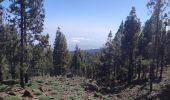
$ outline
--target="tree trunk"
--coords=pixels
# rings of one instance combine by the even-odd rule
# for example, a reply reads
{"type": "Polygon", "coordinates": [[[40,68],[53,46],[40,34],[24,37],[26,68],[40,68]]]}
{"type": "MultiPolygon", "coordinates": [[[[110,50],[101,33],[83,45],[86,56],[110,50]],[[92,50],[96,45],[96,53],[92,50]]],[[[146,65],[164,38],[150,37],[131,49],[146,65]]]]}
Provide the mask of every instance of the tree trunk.
{"type": "Polygon", "coordinates": [[[25,83],[28,83],[28,73],[26,71],[25,76],[25,83]]]}
{"type": "Polygon", "coordinates": [[[162,56],[161,61],[161,66],[160,75],[159,79],[162,80],[162,76],[164,64],[164,60],[162,56]]]}
{"type": "Polygon", "coordinates": [[[13,60],[10,61],[11,71],[11,75],[12,79],[15,79],[15,68],[14,61],[15,63],[14,56],[14,51],[12,51],[11,54],[11,59],[13,60]]]}
{"type": "Polygon", "coordinates": [[[138,80],[140,80],[141,67],[141,63],[139,63],[138,66],[138,80]]]}
{"type": "Polygon", "coordinates": [[[131,84],[132,80],[132,79],[133,75],[132,77],[133,73],[132,75],[133,71],[133,66],[134,68],[133,63],[133,47],[132,49],[133,45],[134,44],[131,44],[130,48],[129,52],[130,50],[129,55],[129,60],[128,73],[128,84],[131,84]]]}
{"type": "Polygon", "coordinates": [[[2,71],[2,67],[0,63],[0,82],[4,81],[3,80],[2,71]]]}
{"type": "Polygon", "coordinates": [[[23,89],[24,87],[24,80],[23,73],[23,69],[24,65],[23,67],[24,55],[24,42],[23,44],[24,40],[24,22],[23,24],[24,10],[25,10],[24,7],[25,9],[24,4],[24,0],[22,0],[20,1],[21,11],[20,10],[21,17],[21,21],[20,25],[21,31],[21,40],[20,38],[21,44],[21,55],[20,68],[20,84],[23,89]]]}
{"type": "Polygon", "coordinates": [[[155,14],[156,18],[156,28],[155,26],[156,30],[155,37],[153,50],[153,54],[152,57],[153,55],[152,62],[152,63],[150,71],[150,91],[152,91],[152,83],[154,79],[154,75],[155,65],[156,63],[157,65],[156,60],[159,60],[156,58],[158,55],[158,42],[159,36],[158,38],[159,30],[159,26],[160,14],[160,10],[161,0],[158,0],[157,2],[155,11],[157,12],[155,12],[156,16],[155,14]]]}
{"type": "Polygon", "coordinates": [[[12,79],[15,79],[15,74],[14,65],[12,61],[11,64],[11,75],[12,79]]]}
{"type": "MultiPolygon", "coordinates": [[[[156,65],[157,63],[156,68],[156,73],[155,77],[158,77],[159,68],[160,62],[160,58],[159,60],[160,56],[159,54],[160,50],[158,48],[157,58],[156,65]]],[[[158,46],[160,45],[159,43],[158,46]]]]}
{"type": "Polygon", "coordinates": [[[153,76],[154,72],[153,67],[154,69],[154,64],[150,65],[150,91],[152,91],[153,85],[153,76]]]}
{"type": "MultiPolygon", "coordinates": [[[[161,66],[160,75],[159,79],[162,80],[163,67],[165,66],[165,45],[166,44],[162,43],[161,54],[161,66]]],[[[166,42],[166,39],[165,40],[166,42]]]]}

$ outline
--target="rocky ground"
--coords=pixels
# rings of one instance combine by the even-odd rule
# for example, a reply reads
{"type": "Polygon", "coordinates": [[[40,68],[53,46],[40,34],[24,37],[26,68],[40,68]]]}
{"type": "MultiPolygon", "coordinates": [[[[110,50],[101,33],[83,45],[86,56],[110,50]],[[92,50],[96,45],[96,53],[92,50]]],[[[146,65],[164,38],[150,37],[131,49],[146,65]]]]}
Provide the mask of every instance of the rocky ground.
{"type": "Polygon", "coordinates": [[[154,99],[160,100],[158,99],[165,100],[169,100],[170,94],[170,68],[169,68],[164,71],[164,72],[162,81],[158,83],[154,83],[153,86],[153,91],[149,93],[149,82],[146,82],[146,84],[142,84],[139,82],[130,86],[127,86],[126,88],[116,92],[104,93],[103,95],[101,92],[102,89],[97,86],[95,81],[94,81],[79,77],[68,78],[64,77],[50,77],[46,76],[42,77],[36,77],[30,81],[32,82],[28,84],[26,84],[26,89],[22,89],[17,83],[12,85],[10,84],[11,85],[0,84],[0,100],[132,100],[136,99],[137,100],[141,100],[150,99],[150,100],[154,99]]]}

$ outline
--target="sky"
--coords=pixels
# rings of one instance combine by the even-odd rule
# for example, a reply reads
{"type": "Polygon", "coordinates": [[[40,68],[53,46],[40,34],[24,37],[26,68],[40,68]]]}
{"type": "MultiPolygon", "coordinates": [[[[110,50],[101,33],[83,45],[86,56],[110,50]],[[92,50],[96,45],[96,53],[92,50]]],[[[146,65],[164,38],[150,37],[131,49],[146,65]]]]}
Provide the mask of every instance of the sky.
{"type": "Polygon", "coordinates": [[[107,36],[110,30],[112,31],[113,35],[115,34],[122,20],[125,21],[127,16],[128,16],[133,5],[134,7],[135,5],[138,18],[140,18],[141,22],[143,23],[150,17],[149,12],[146,6],[148,0],[45,0],[44,4],[45,12],[46,16],[44,25],[44,32],[45,34],[49,33],[50,37],[49,41],[53,48],[57,27],[60,27],[62,32],[65,34],[67,41],[68,49],[72,51],[73,50],[74,50],[76,43],[83,50],[101,48],[105,43],[107,39],[107,36]]]}

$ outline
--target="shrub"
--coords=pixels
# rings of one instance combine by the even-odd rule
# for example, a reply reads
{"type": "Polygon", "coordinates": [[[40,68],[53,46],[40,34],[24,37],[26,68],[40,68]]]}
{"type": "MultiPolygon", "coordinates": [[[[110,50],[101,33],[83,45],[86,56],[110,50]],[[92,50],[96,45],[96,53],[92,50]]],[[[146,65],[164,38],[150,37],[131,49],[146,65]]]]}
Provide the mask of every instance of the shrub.
{"type": "Polygon", "coordinates": [[[50,94],[53,95],[57,95],[57,91],[51,91],[50,94]]]}
{"type": "Polygon", "coordinates": [[[71,96],[67,99],[70,100],[75,100],[75,98],[71,96]]]}
{"type": "Polygon", "coordinates": [[[41,80],[36,80],[37,83],[43,83],[43,81],[41,80]]]}
{"type": "Polygon", "coordinates": [[[34,89],[33,90],[33,94],[36,95],[42,95],[42,92],[38,90],[34,89]]]}
{"type": "Polygon", "coordinates": [[[40,95],[39,100],[50,100],[50,97],[46,96],[41,96],[40,95]]]}
{"type": "Polygon", "coordinates": [[[0,84],[0,91],[4,91],[8,86],[9,85],[0,84]]]}
{"type": "Polygon", "coordinates": [[[108,100],[110,99],[106,96],[103,96],[103,100],[108,100]]]}
{"type": "Polygon", "coordinates": [[[9,96],[11,97],[7,97],[3,100],[21,100],[19,97],[15,96],[9,96]]]}

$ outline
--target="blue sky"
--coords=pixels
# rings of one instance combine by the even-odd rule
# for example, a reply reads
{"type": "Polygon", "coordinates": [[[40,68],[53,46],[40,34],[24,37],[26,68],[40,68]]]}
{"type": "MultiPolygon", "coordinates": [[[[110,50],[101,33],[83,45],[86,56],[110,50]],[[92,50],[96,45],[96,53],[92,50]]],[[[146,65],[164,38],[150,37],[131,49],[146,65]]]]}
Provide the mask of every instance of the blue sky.
{"type": "Polygon", "coordinates": [[[76,44],[78,44],[81,49],[90,49],[99,48],[103,46],[107,38],[107,35],[111,29],[114,35],[115,33],[121,22],[121,21],[126,19],[126,16],[128,16],[132,6],[136,6],[137,15],[140,19],[143,24],[149,16],[147,7],[146,6],[148,0],[45,0],[44,6],[45,8],[46,13],[45,24],[44,29],[45,27],[44,33],[48,33],[50,36],[50,44],[53,45],[57,28],[57,27],[61,27],[61,31],[66,35],[69,50],[74,50],[76,44]]]}

